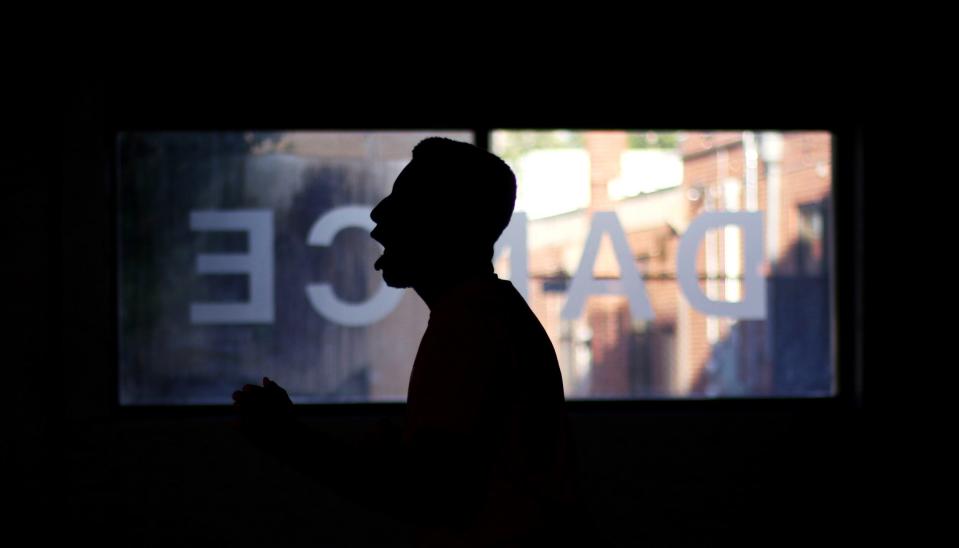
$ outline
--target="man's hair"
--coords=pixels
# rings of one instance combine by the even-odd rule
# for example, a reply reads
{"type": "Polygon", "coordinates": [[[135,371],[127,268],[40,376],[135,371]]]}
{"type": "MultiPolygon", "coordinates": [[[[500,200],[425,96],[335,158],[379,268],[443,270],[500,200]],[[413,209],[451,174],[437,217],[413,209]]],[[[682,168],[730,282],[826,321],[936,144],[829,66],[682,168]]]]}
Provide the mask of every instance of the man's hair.
{"type": "Polygon", "coordinates": [[[491,153],[471,144],[440,137],[430,137],[417,144],[412,151],[413,161],[425,167],[434,184],[444,185],[443,194],[452,197],[452,213],[464,222],[460,224],[482,243],[492,246],[509,223],[514,209],[516,196],[516,177],[510,168],[503,160],[491,153]]]}

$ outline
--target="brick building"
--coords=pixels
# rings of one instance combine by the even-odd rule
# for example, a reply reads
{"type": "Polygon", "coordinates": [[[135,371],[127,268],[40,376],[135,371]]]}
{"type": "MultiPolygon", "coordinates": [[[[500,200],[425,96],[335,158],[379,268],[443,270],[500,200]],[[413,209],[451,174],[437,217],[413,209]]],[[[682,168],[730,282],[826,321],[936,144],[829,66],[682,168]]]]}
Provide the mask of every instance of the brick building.
{"type": "MultiPolygon", "coordinates": [[[[831,161],[831,136],[824,132],[753,133],[749,132],[684,133],[676,150],[658,152],[677,155],[682,174],[672,182],[614,198],[611,189],[630,185],[628,163],[649,162],[652,152],[631,148],[627,132],[584,132],[581,142],[589,158],[589,202],[576,210],[530,220],[528,227],[530,302],[556,346],[569,396],[600,398],[765,395],[822,395],[832,391],[829,271],[827,254],[831,161]],[[676,259],[680,239],[690,221],[703,211],[763,211],[767,313],[765,320],[737,321],[729,318],[709,317],[690,306],[676,282],[676,259]],[[633,321],[624,295],[592,296],[578,319],[562,320],[560,312],[566,299],[570,277],[576,272],[593,213],[606,210],[616,211],[655,316],[649,321],[633,321]]],[[[737,226],[708,232],[699,247],[697,265],[701,288],[710,299],[738,301],[743,295],[742,242],[737,226]]],[[[593,272],[595,278],[619,279],[620,271],[608,237],[603,238],[593,272]]]]}

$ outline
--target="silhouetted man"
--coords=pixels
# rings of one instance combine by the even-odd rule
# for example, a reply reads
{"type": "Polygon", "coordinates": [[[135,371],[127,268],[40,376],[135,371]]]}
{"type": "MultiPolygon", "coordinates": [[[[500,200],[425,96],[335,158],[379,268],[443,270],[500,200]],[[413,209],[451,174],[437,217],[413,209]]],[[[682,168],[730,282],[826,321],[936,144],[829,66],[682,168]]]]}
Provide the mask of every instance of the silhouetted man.
{"type": "Polygon", "coordinates": [[[561,375],[552,344],[537,318],[510,282],[498,279],[492,268],[493,245],[512,218],[517,185],[511,169],[499,158],[473,145],[432,137],[414,147],[413,158],[397,178],[391,192],[370,214],[376,226],[370,235],[385,248],[375,265],[388,285],[399,288],[412,287],[430,308],[429,322],[417,352],[409,383],[404,431],[392,434],[386,429],[353,447],[343,447],[306,432],[291,419],[292,407],[284,390],[266,378],[263,387],[248,385],[234,395],[246,430],[257,443],[329,482],[343,494],[402,516],[414,526],[418,546],[555,546],[576,543],[584,516],[577,500],[561,375]],[[323,467],[348,470],[323,476],[323,467]]]}

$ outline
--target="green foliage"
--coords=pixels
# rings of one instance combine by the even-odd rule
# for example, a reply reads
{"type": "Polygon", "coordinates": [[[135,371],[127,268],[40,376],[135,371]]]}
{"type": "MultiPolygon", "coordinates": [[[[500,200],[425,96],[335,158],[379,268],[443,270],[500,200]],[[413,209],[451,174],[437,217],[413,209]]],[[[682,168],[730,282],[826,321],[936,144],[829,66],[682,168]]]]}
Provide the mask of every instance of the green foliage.
{"type": "Polygon", "coordinates": [[[493,152],[515,167],[521,157],[532,150],[556,148],[580,148],[585,146],[583,132],[559,130],[553,131],[543,131],[530,130],[526,131],[509,131],[497,132],[493,140],[494,147],[493,152]]]}
{"type": "MultiPolygon", "coordinates": [[[[581,148],[585,146],[584,131],[580,130],[575,131],[561,130],[546,131],[536,130],[526,130],[522,131],[503,131],[495,133],[493,139],[493,152],[515,167],[520,158],[528,152],[539,149],[564,148],[581,148]]],[[[639,149],[675,149],[679,143],[679,132],[658,132],[649,131],[645,132],[627,132],[628,148],[639,149]]]]}
{"type": "Polygon", "coordinates": [[[629,148],[640,149],[675,149],[679,143],[679,134],[676,132],[657,132],[650,131],[646,132],[629,132],[627,137],[629,148]]]}

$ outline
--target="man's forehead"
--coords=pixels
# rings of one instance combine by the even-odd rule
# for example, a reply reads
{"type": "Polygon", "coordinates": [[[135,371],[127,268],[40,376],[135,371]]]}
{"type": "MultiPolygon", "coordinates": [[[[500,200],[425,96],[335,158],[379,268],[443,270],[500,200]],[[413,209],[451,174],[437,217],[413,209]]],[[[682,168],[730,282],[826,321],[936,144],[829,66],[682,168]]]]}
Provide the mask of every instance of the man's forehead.
{"type": "Polygon", "coordinates": [[[401,172],[397,177],[393,185],[393,192],[409,193],[425,188],[429,184],[428,174],[423,165],[417,160],[412,160],[401,172]]]}
{"type": "Polygon", "coordinates": [[[395,192],[409,185],[409,181],[413,176],[413,165],[410,161],[403,169],[399,174],[394,181],[392,190],[395,192]]]}

